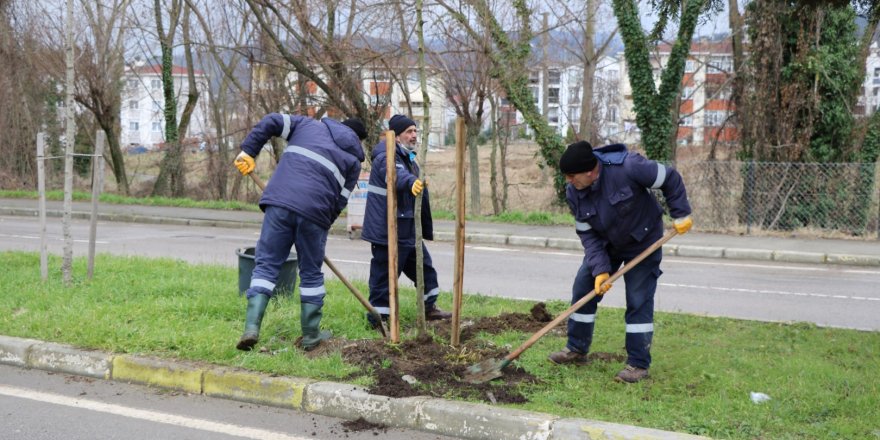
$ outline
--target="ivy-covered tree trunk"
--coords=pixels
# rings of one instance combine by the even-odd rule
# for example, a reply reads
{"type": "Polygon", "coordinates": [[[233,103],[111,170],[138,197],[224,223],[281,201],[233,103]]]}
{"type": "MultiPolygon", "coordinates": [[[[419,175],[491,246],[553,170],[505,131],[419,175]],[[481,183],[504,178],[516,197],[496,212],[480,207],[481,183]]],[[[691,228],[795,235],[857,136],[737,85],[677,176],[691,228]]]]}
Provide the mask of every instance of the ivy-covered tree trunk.
{"type": "MultiPolygon", "coordinates": [[[[530,22],[531,14],[525,0],[516,0],[512,2],[520,25],[517,42],[511,41],[508,33],[501,26],[485,0],[471,0],[467,2],[475,9],[481,25],[488,31],[493,48],[486,48],[492,62],[491,76],[497,80],[506,93],[508,99],[523,116],[525,121],[535,133],[535,139],[539,146],[542,160],[541,167],[547,166],[554,170],[554,185],[559,203],[564,203],[565,183],[564,176],[558,171],[558,161],[565,147],[562,139],[548,123],[546,119],[535,106],[534,99],[529,86],[528,69],[526,65],[530,54],[530,42],[532,35],[530,22]]],[[[448,10],[473,38],[481,39],[481,33],[475,31],[466,17],[458,11],[447,7],[448,10]]]]}
{"type": "Polygon", "coordinates": [[[676,40],[672,47],[669,58],[662,72],[659,88],[655,86],[652,66],[649,53],[651,41],[642,29],[637,0],[612,0],[613,8],[625,46],[624,53],[633,94],[633,101],[637,124],[642,134],[642,141],[648,158],[656,160],[671,160],[674,156],[674,145],[673,141],[678,125],[678,111],[673,104],[678,96],[686,62],[698,17],[708,4],[708,0],[688,0],[683,3],[676,40]]]}
{"type": "Polygon", "coordinates": [[[170,13],[170,25],[165,33],[162,14],[163,7],[159,0],[154,0],[155,17],[161,52],[161,76],[163,88],[164,106],[163,111],[165,123],[165,142],[168,147],[160,166],[160,172],[153,189],[152,196],[158,196],[169,195],[178,197],[183,195],[185,186],[182,146],[179,140],[177,121],[177,100],[174,92],[173,73],[173,38],[179,16],[179,3],[175,2],[170,13]]]}

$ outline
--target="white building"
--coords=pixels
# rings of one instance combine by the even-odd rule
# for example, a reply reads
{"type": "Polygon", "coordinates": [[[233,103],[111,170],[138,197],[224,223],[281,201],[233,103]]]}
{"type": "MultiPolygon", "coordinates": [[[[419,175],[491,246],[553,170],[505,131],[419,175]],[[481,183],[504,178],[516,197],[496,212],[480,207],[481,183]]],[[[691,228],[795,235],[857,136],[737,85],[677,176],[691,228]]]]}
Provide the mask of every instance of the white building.
{"type": "Polygon", "coordinates": [[[862,94],[859,96],[858,105],[860,111],[856,111],[866,116],[870,116],[876,111],[880,105],[880,48],[877,41],[871,43],[868,56],[866,60],[866,75],[862,87],[862,94]]]}
{"type": "MultiPolygon", "coordinates": [[[[423,95],[420,83],[420,75],[418,69],[411,69],[406,77],[406,84],[409,94],[409,107],[404,88],[396,81],[392,81],[388,72],[380,70],[365,72],[363,83],[363,89],[368,95],[368,106],[385,106],[383,118],[386,127],[391,116],[395,114],[410,114],[409,109],[411,105],[412,119],[418,123],[419,130],[425,130],[423,104],[423,95]]],[[[446,134],[446,123],[447,105],[445,87],[442,80],[433,72],[429,70],[429,75],[426,81],[426,86],[430,103],[429,114],[431,125],[429,131],[428,142],[429,148],[437,148],[443,145],[446,134]]]]}
{"type": "MultiPolygon", "coordinates": [[[[581,104],[584,98],[583,81],[583,65],[579,63],[551,61],[544,75],[544,68],[535,68],[530,71],[530,88],[538,111],[545,116],[549,124],[560,136],[565,137],[571,128],[576,131],[579,124],[581,112],[581,104]],[[546,108],[543,108],[545,84],[547,93],[546,108]]],[[[622,62],[613,56],[602,56],[597,60],[594,78],[592,102],[593,108],[593,125],[598,129],[597,134],[604,144],[620,140],[622,129],[621,111],[622,83],[627,81],[621,81],[622,62]]],[[[503,115],[502,119],[509,125],[524,124],[522,116],[518,111],[513,115],[514,110],[506,100],[501,100],[500,109],[503,115]]]]}
{"type": "MultiPolygon", "coordinates": [[[[142,65],[131,67],[126,70],[122,95],[120,140],[123,147],[143,146],[149,149],[155,149],[165,142],[164,98],[160,65],[142,65]]],[[[208,78],[202,70],[194,70],[195,80],[200,93],[197,105],[191,116],[191,121],[185,136],[181,135],[181,140],[192,141],[199,144],[205,138],[215,134],[209,119],[208,104],[208,78]]],[[[172,70],[178,110],[177,119],[179,121],[186,103],[189,86],[186,67],[174,66],[172,70]]]]}

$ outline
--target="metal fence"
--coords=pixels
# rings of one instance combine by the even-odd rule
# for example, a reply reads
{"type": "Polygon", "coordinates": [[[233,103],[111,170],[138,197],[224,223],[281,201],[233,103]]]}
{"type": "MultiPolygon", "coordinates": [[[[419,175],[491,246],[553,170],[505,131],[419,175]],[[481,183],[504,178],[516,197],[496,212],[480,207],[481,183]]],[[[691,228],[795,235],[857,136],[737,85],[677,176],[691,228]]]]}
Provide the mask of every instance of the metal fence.
{"type": "Polygon", "coordinates": [[[875,164],[849,163],[779,163],[728,161],[681,161],[675,164],[685,181],[696,227],[706,231],[755,233],[759,231],[812,232],[822,235],[837,233],[859,237],[876,237],[880,226],[880,209],[878,205],[880,171],[875,164]]]}

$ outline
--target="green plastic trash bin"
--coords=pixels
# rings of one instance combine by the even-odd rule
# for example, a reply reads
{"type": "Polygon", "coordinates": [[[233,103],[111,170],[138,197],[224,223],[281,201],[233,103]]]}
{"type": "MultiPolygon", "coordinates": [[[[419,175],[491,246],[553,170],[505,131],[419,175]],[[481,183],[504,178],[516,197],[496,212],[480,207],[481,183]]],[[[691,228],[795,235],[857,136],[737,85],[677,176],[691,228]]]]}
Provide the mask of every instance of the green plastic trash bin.
{"type": "MultiPolygon", "coordinates": [[[[290,256],[282,265],[276,286],[273,291],[273,295],[288,295],[292,294],[296,283],[297,263],[297,255],[295,251],[291,250],[290,256]]],[[[238,248],[235,253],[238,257],[239,267],[239,279],[238,281],[239,293],[242,294],[249,288],[253,271],[255,267],[255,247],[238,248]]]]}

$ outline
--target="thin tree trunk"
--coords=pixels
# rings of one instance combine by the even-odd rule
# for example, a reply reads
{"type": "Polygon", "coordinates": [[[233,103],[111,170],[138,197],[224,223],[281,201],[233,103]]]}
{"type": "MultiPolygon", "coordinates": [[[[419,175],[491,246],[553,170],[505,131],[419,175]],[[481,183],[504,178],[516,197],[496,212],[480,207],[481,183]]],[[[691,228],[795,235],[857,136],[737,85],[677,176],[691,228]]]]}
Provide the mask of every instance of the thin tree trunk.
{"type": "Polygon", "coordinates": [[[496,105],[497,101],[494,96],[489,97],[491,108],[490,112],[492,136],[492,147],[490,155],[490,191],[493,210],[493,214],[497,216],[501,213],[501,205],[498,193],[497,170],[498,135],[497,112],[496,105]]]}
{"type": "Polygon", "coordinates": [[[584,63],[582,83],[583,97],[581,101],[581,110],[578,133],[578,138],[582,140],[586,140],[592,143],[596,143],[597,137],[592,129],[593,111],[592,104],[596,64],[594,37],[595,39],[595,23],[599,0],[586,0],[587,10],[583,47],[584,63]]]}
{"type": "MultiPolygon", "coordinates": [[[[419,179],[425,182],[428,144],[431,124],[430,117],[430,97],[427,90],[427,75],[425,61],[425,45],[422,13],[423,5],[422,0],[417,0],[416,5],[418,44],[418,56],[420,79],[420,85],[422,96],[423,125],[421,135],[421,145],[419,157],[421,162],[419,179]]],[[[425,317],[424,294],[424,260],[422,218],[423,192],[417,196],[415,206],[416,249],[417,297],[416,295],[418,332],[420,336],[427,334],[427,326],[425,317]]]]}
{"type": "Polygon", "coordinates": [[[73,179],[73,160],[75,137],[74,90],[74,40],[73,31],[74,27],[73,0],[67,0],[66,29],[67,46],[66,51],[66,96],[65,100],[66,128],[65,133],[66,149],[64,161],[64,190],[63,213],[63,236],[64,240],[62,270],[64,284],[69,287],[72,282],[73,241],[71,233],[71,222],[73,179]]]}
{"type": "Polygon", "coordinates": [[[468,118],[467,125],[468,140],[467,145],[468,151],[470,190],[470,214],[476,216],[481,215],[479,168],[480,164],[479,160],[478,139],[480,127],[480,116],[476,118],[468,118]]]}

